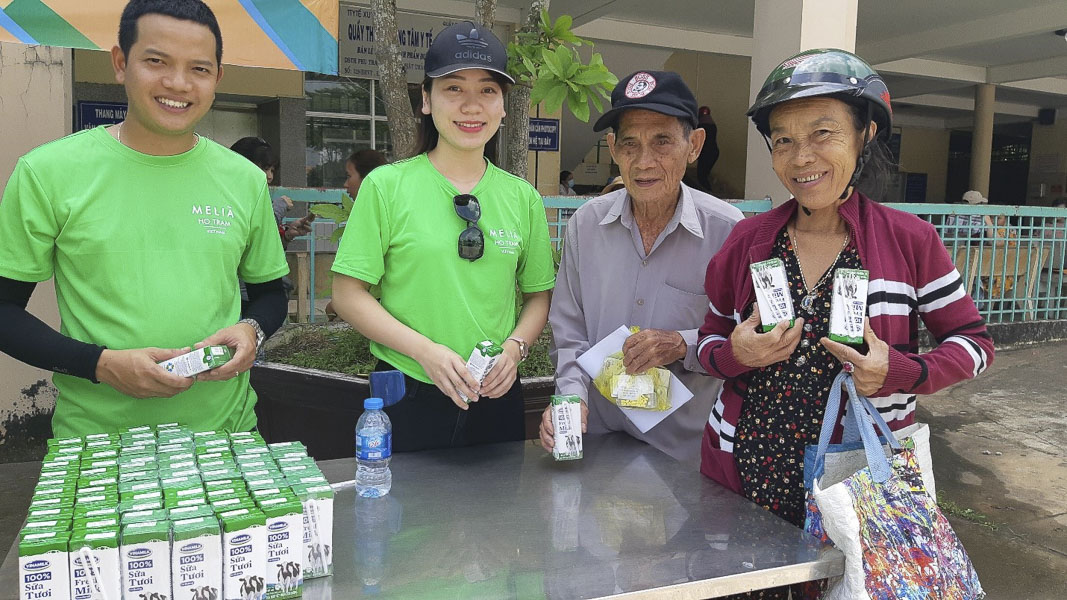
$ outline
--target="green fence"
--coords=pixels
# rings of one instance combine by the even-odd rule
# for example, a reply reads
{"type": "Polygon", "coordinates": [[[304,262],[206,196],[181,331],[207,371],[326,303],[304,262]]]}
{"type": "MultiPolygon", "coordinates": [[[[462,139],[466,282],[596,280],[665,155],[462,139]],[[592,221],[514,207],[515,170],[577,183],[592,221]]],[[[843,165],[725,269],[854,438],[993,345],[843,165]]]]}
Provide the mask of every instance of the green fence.
{"type": "MultiPolygon", "coordinates": [[[[1067,250],[1067,209],[1023,206],[983,206],[932,204],[887,204],[894,208],[914,214],[934,225],[983,316],[990,322],[1037,321],[1067,318],[1067,275],[1064,271],[1064,257],[1067,250]]],[[[591,197],[573,196],[549,196],[544,198],[552,242],[559,249],[570,215],[591,197]]],[[[328,241],[335,227],[334,223],[316,221],[312,234],[296,239],[290,246],[290,252],[308,252],[310,259],[310,281],[315,282],[316,252],[332,252],[337,248],[328,241]]],[[[296,203],[339,202],[343,189],[272,188],[272,196],[287,195],[296,203]]],[[[748,216],[765,212],[773,206],[769,199],[730,201],[748,216]]],[[[322,314],[315,311],[315,287],[312,283],[306,315],[310,321],[322,320],[322,314]]]]}

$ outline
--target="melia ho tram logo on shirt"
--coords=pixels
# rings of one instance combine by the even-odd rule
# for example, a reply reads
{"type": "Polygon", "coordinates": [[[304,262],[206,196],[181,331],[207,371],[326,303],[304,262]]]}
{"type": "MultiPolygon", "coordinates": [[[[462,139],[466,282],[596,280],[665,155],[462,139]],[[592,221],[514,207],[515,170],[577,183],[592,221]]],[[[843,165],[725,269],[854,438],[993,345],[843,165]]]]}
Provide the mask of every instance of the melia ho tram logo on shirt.
{"type": "Polygon", "coordinates": [[[522,242],[522,238],[518,231],[513,229],[496,228],[492,228],[487,231],[488,236],[492,239],[499,251],[503,254],[516,254],[522,242]]]}
{"type": "Polygon", "coordinates": [[[217,206],[205,204],[201,205],[192,205],[191,213],[198,223],[205,228],[206,233],[213,234],[225,235],[232,224],[232,220],[236,217],[232,206],[217,206]]]}

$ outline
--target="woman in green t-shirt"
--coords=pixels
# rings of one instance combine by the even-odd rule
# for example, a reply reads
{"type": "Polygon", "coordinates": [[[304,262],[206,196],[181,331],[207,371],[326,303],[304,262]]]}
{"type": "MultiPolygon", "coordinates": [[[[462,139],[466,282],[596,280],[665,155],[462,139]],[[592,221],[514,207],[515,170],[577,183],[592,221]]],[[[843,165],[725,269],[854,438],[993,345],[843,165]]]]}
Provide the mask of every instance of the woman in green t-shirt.
{"type": "Polygon", "coordinates": [[[489,31],[464,21],[439,32],[426,55],[420,140],[416,156],[374,169],[362,183],[334,264],[334,307],[340,316],[373,341],[370,349],[380,360],[377,370],[397,368],[407,375],[405,398],[385,409],[393,423],[393,450],[406,451],[524,439],[522,394],[516,369],[546,324],[554,273],[546,217],[541,197],[529,183],[499,169],[483,158],[486,145],[497,132],[504,116],[504,94],[514,81],[506,72],[507,57],[503,44],[489,31]],[[465,366],[475,346],[486,339],[504,348],[494,368],[479,382],[465,366]],[[380,287],[380,303],[369,293],[372,284],[380,287]],[[523,293],[521,312],[516,309],[518,292],[523,293]]]}

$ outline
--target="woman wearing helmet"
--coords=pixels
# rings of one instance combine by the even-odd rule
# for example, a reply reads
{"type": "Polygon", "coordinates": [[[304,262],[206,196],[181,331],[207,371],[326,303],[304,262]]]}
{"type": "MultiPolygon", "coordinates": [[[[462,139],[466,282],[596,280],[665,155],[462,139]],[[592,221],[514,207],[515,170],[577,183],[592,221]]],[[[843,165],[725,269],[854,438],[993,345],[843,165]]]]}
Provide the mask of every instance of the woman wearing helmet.
{"type": "Polygon", "coordinates": [[[701,472],[800,527],[804,519],[803,453],[806,445],[816,444],[832,379],[842,369],[852,372],[858,391],[870,397],[894,431],[913,423],[916,394],[928,394],[981,373],[993,360],[993,343],[934,227],[917,217],[879,204],[885,177],[891,164],[886,147],[892,116],[889,93],[882,78],[862,59],[843,50],[824,49],[805,51],[785,61],[770,74],[748,113],[770,148],[774,171],[794,198],[768,212],[740,222],[707,267],[706,286],[710,309],[700,333],[699,360],[709,374],[728,381],[704,431],[701,472]],[[827,340],[834,272],[841,267],[869,270],[868,308],[863,345],[853,347],[827,340]],[[771,258],[783,260],[797,320],[791,328],[787,320],[763,334],[748,265],[771,258]],[[920,316],[938,344],[931,352],[918,352],[918,325],[920,316]]]}

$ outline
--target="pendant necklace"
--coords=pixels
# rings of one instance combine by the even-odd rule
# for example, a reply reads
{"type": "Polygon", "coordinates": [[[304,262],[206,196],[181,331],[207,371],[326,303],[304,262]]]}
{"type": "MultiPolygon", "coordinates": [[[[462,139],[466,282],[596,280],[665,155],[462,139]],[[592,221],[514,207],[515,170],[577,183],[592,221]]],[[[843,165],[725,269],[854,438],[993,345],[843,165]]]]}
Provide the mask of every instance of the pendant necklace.
{"type": "Polygon", "coordinates": [[[828,279],[842,255],[850,240],[850,234],[847,230],[842,246],[834,260],[814,286],[807,287],[807,279],[804,273],[799,255],[799,249],[796,236],[796,228],[795,224],[790,234],[794,255],[797,261],[797,266],[800,271],[802,281],[806,288],[805,294],[800,303],[801,308],[809,314],[814,314],[813,309],[815,300],[819,289],[828,279]]]}

